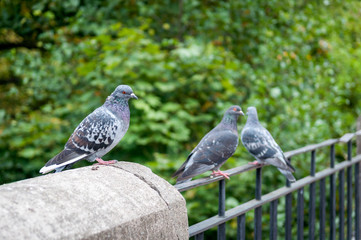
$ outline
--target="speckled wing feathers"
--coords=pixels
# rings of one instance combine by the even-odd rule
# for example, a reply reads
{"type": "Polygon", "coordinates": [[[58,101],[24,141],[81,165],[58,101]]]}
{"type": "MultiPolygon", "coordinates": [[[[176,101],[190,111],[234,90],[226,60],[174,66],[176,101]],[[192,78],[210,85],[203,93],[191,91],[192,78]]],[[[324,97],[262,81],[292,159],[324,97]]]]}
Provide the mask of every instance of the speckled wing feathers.
{"type": "Polygon", "coordinates": [[[94,162],[96,152],[97,153],[111,147],[116,138],[119,129],[122,129],[121,123],[110,111],[103,107],[100,107],[86,117],[76,128],[66,144],[64,150],[47,162],[45,166],[39,171],[42,173],[46,173],[58,168],[71,164],[82,159],[87,159],[94,162]]]}
{"type": "Polygon", "coordinates": [[[278,155],[282,156],[282,152],[277,144],[273,138],[266,129],[262,128],[245,128],[242,133],[241,139],[243,144],[252,155],[261,161],[266,159],[269,158],[277,157],[278,155]]]}
{"type": "Polygon", "coordinates": [[[115,139],[118,128],[120,128],[120,122],[115,118],[104,108],[98,108],[91,114],[81,122],[69,139],[65,146],[66,149],[70,149],[78,153],[87,154],[92,154],[98,151],[105,149],[111,145],[115,139]]]}
{"type": "Polygon", "coordinates": [[[178,183],[184,179],[190,178],[202,173],[210,170],[217,169],[222,166],[227,159],[232,156],[236,149],[238,144],[238,135],[230,130],[225,130],[221,131],[212,131],[207,134],[200,142],[188,157],[187,160],[175,174],[173,174],[173,177],[178,176],[178,183]]]}
{"type": "Polygon", "coordinates": [[[268,131],[258,123],[257,124],[251,123],[253,124],[246,125],[242,131],[241,138],[243,144],[252,155],[261,163],[267,163],[277,167],[280,172],[287,177],[288,180],[292,182],[296,181],[292,174],[295,170],[293,167],[284,155],[282,150],[268,131]]]}

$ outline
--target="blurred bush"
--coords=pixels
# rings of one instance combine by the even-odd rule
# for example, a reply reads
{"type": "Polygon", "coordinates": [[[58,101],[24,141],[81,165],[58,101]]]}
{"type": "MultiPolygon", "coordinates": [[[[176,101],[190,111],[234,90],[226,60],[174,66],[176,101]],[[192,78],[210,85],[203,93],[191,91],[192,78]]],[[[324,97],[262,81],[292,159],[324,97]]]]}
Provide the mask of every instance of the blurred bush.
{"type": "MultiPolygon", "coordinates": [[[[120,84],[130,84],[140,100],[130,102],[131,124],[128,132],[121,142],[106,158],[137,162],[147,165],[156,173],[173,183],[170,176],[181,164],[203,136],[220,121],[225,109],[233,104],[239,104],[245,112],[248,106],[257,106],[261,120],[285,151],[354,131],[356,117],[361,114],[361,42],[360,3],[356,1],[249,1],[207,1],[203,0],[155,1],[112,0],[100,1],[47,0],[33,1],[0,1],[0,184],[36,176],[45,162],[60,151],[77,124],[94,109],[102,104],[106,97],[120,84]]],[[[188,203],[191,224],[217,214],[217,186],[211,185],[183,193],[188,203]]],[[[254,191],[254,173],[247,173],[233,178],[227,185],[227,209],[253,198],[249,193],[254,191]]],[[[264,192],[269,192],[283,184],[285,178],[275,169],[268,167],[263,170],[264,192]]],[[[230,168],[253,160],[241,145],[235,154],[222,169],[230,168]]],[[[308,174],[307,158],[292,160],[297,170],[296,177],[300,178],[308,174]]],[[[234,237],[234,221],[226,233],[234,237]]],[[[239,121],[239,132],[246,121],[242,117],[239,121]]],[[[253,224],[251,215],[247,215],[248,226],[253,224]]],[[[75,166],[88,165],[83,161],[75,166]]],[[[337,154],[343,158],[341,149],[337,154]]]]}

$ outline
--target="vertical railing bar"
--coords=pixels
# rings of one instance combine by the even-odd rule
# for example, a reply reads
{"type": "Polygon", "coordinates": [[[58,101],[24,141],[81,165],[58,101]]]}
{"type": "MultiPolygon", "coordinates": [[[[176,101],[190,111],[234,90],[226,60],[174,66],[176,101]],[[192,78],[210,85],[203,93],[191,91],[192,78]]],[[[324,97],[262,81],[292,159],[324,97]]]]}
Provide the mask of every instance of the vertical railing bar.
{"type": "Polygon", "coordinates": [[[324,240],[325,238],[325,227],[326,209],[325,204],[326,200],[326,196],[325,192],[326,192],[325,182],[325,178],[324,178],[320,180],[320,240],[324,240]]]}
{"type": "MultiPolygon", "coordinates": [[[[218,210],[218,214],[220,217],[224,217],[225,215],[225,201],[226,197],[225,184],[225,179],[223,179],[219,181],[219,200],[218,205],[219,203],[218,210]]],[[[217,238],[219,240],[225,240],[226,238],[226,223],[221,223],[223,224],[218,225],[217,238]]]]}
{"type": "Polygon", "coordinates": [[[292,193],[290,193],[285,196],[286,200],[285,211],[286,216],[285,223],[285,235],[286,233],[285,239],[287,240],[291,240],[292,238],[292,193]]]}
{"type": "Polygon", "coordinates": [[[304,238],[304,188],[300,188],[298,191],[297,198],[297,239],[299,240],[303,240],[304,238]]]}
{"type": "MultiPolygon", "coordinates": [[[[309,239],[312,240],[314,239],[315,229],[315,183],[311,183],[310,186],[310,196],[309,215],[309,239]]],[[[315,176],[316,171],[315,164],[316,160],[315,155],[315,151],[314,149],[311,153],[311,165],[310,174],[311,176],[315,176]]]]}
{"type": "Polygon", "coordinates": [[[243,214],[237,217],[237,240],[244,240],[246,239],[245,230],[246,230],[245,225],[246,221],[245,214],[243,214]]]}
{"type": "Polygon", "coordinates": [[[194,240],[204,240],[204,232],[200,233],[194,236],[194,240]]]}
{"type": "Polygon", "coordinates": [[[350,161],[352,160],[352,138],[351,140],[347,142],[347,160],[350,161]]]}
{"type": "MultiPolygon", "coordinates": [[[[352,235],[352,166],[351,166],[347,168],[347,239],[351,239],[352,235]]],[[[352,160],[352,140],[349,140],[347,144],[347,152],[348,152],[347,156],[347,160],[350,161],[352,160]]]]}
{"type": "Polygon", "coordinates": [[[270,240],[277,240],[277,213],[278,199],[277,199],[273,201],[272,201],[270,205],[270,240]]]}
{"type": "MultiPolygon", "coordinates": [[[[292,238],[292,194],[290,193],[291,194],[287,194],[285,198],[286,198],[286,212],[285,210],[286,217],[286,221],[285,225],[286,229],[286,234],[285,238],[288,240],[291,240],[292,238]]],[[[289,187],[291,186],[290,180],[286,179],[286,186],[289,187]]],[[[291,158],[289,158],[288,159],[291,163],[291,158]]]]}
{"type": "Polygon", "coordinates": [[[310,186],[310,193],[309,218],[309,239],[314,239],[315,229],[315,183],[311,183],[310,186]]]}
{"type": "MultiPolygon", "coordinates": [[[[262,238],[262,205],[254,210],[255,212],[255,232],[254,239],[257,240],[261,240],[262,238]]],[[[255,199],[257,200],[261,200],[262,192],[262,168],[257,168],[256,171],[256,186],[255,199]]]]}
{"type": "Polygon", "coordinates": [[[218,215],[220,216],[224,216],[225,214],[225,199],[226,195],[225,190],[225,179],[223,179],[219,181],[219,200],[218,205],[219,203],[218,210],[218,215]]]}
{"type": "MultiPolygon", "coordinates": [[[[335,240],[336,238],[336,228],[335,224],[336,214],[336,189],[335,178],[335,174],[331,174],[333,175],[330,175],[330,240],[335,240]]],[[[330,162],[331,168],[334,168],[335,164],[335,145],[333,144],[330,149],[330,162]]]]}
{"type": "MultiPolygon", "coordinates": [[[[291,182],[286,178],[286,186],[289,187],[291,186],[291,182]]],[[[289,162],[291,162],[291,157],[288,158],[289,162]]]]}
{"type": "Polygon", "coordinates": [[[316,170],[316,156],[315,158],[316,151],[314,150],[312,151],[311,152],[311,165],[310,174],[311,176],[315,176],[316,170]]]}
{"type": "Polygon", "coordinates": [[[261,177],[262,173],[262,168],[257,168],[256,171],[256,184],[255,199],[257,200],[261,200],[262,192],[262,175],[261,177]]]}
{"type": "MultiPolygon", "coordinates": [[[[355,166],[355,239],[361,239],[361,228],[360,215],[361,193],[360,187],[361,182],[360,169],[360,163],[356,163],[355,166]]],[[[361,154],[361,135],[358,135],[356,139],[356,154],[359,155],[361,154]]],[[[360,115],[357,120],[356,126],[358,131],[361,130],[361,115],[360,115]]]]}
{"type": "Polygon", "coordinates": [[[359,170],[360,164],[358,163],[356,164],[355,165],[355,236],[356,238],[354,239],[361,239],[360,230],[361,232],[360,214],[360,192],[359,175],[360,175],[359,170]]]}
{"type": "Polygon", "coordinates": [[[344,169],[343,169],[339,171],[339,240],[343,240],[344,238],[344,200],[344,169]]]}
{"type": "Polygon", "coordinates": [[[261,240],[262,238],[262,206],[255,208],[255,232],[254,239],[257,240],[261,240]]]}
{"type": "Polygon", "coordinates": [[[335,164],[335,146],[333,143],[330,148],[330,164],[331,168],[334,168],[335,164]]]}

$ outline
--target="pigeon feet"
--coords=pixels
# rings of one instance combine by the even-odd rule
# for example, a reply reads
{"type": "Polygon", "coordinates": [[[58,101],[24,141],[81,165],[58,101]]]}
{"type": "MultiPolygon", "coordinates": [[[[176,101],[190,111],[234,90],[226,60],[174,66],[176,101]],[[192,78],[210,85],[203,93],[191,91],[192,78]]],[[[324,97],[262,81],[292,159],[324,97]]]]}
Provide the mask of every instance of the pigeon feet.
{"type": "Polygon", "coordinates": [[[105,161],[100,158],[96,158],[95,160],[99,163],[96,164],[102,165],[106,165],[113,164],[117,162],[117,160],[115,160],[105,161]]]}
{"type": "Polygon", "coordinates": [[[256,160],[252,162],[250,162],[247,164],[259,166],[264,164],[260,163],[256,160]]]}
{"type": "Polygon", "coordinates": [[[101,165],[108,165],[113,164],[119,161],[115,160],[105,161],[100,158],[96,158],[95,160],[99,163],[93,164],[93,168],[92,166],[91,170],[98,170],[100,164],[101,165]]]}
{"type": "Polygon", "coordinates": [[[222,176],[226,178],[226,179],[230,179],[229,176],[230,175],[221,171],[220,170],[216,171],[213,170],[211,176],[222,176]]]}

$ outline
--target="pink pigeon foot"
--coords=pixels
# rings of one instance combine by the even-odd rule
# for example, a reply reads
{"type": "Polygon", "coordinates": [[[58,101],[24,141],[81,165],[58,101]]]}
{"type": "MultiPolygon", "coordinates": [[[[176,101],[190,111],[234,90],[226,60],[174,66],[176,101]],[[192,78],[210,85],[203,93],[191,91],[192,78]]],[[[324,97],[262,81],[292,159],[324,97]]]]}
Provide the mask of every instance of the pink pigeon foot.
{"type": "Polygon", "coordinates": [[[258,165],[262,165],[264,164],[260,163],[256,160],[257,161],[249,162],[248,164],[253,165],[260,166],[258,165]]]}
{"type": "Polygon", "coordinates": [[[117,160],[115,160],[105,161],[100,158],[99,158],[94,159],[99,163],[95,164],[98,165],[98,164],[101,165],[106,165],[113,164],[117,162],[117,160]]]}
{"type": "Polygon", "coordinates": [[[212,170],[212,174],[210,175],[215,176],[222,176],[226,178],[226,179],[230,179],[229,176],[230,175],[219,170],[217,171],[212,170]]]}

